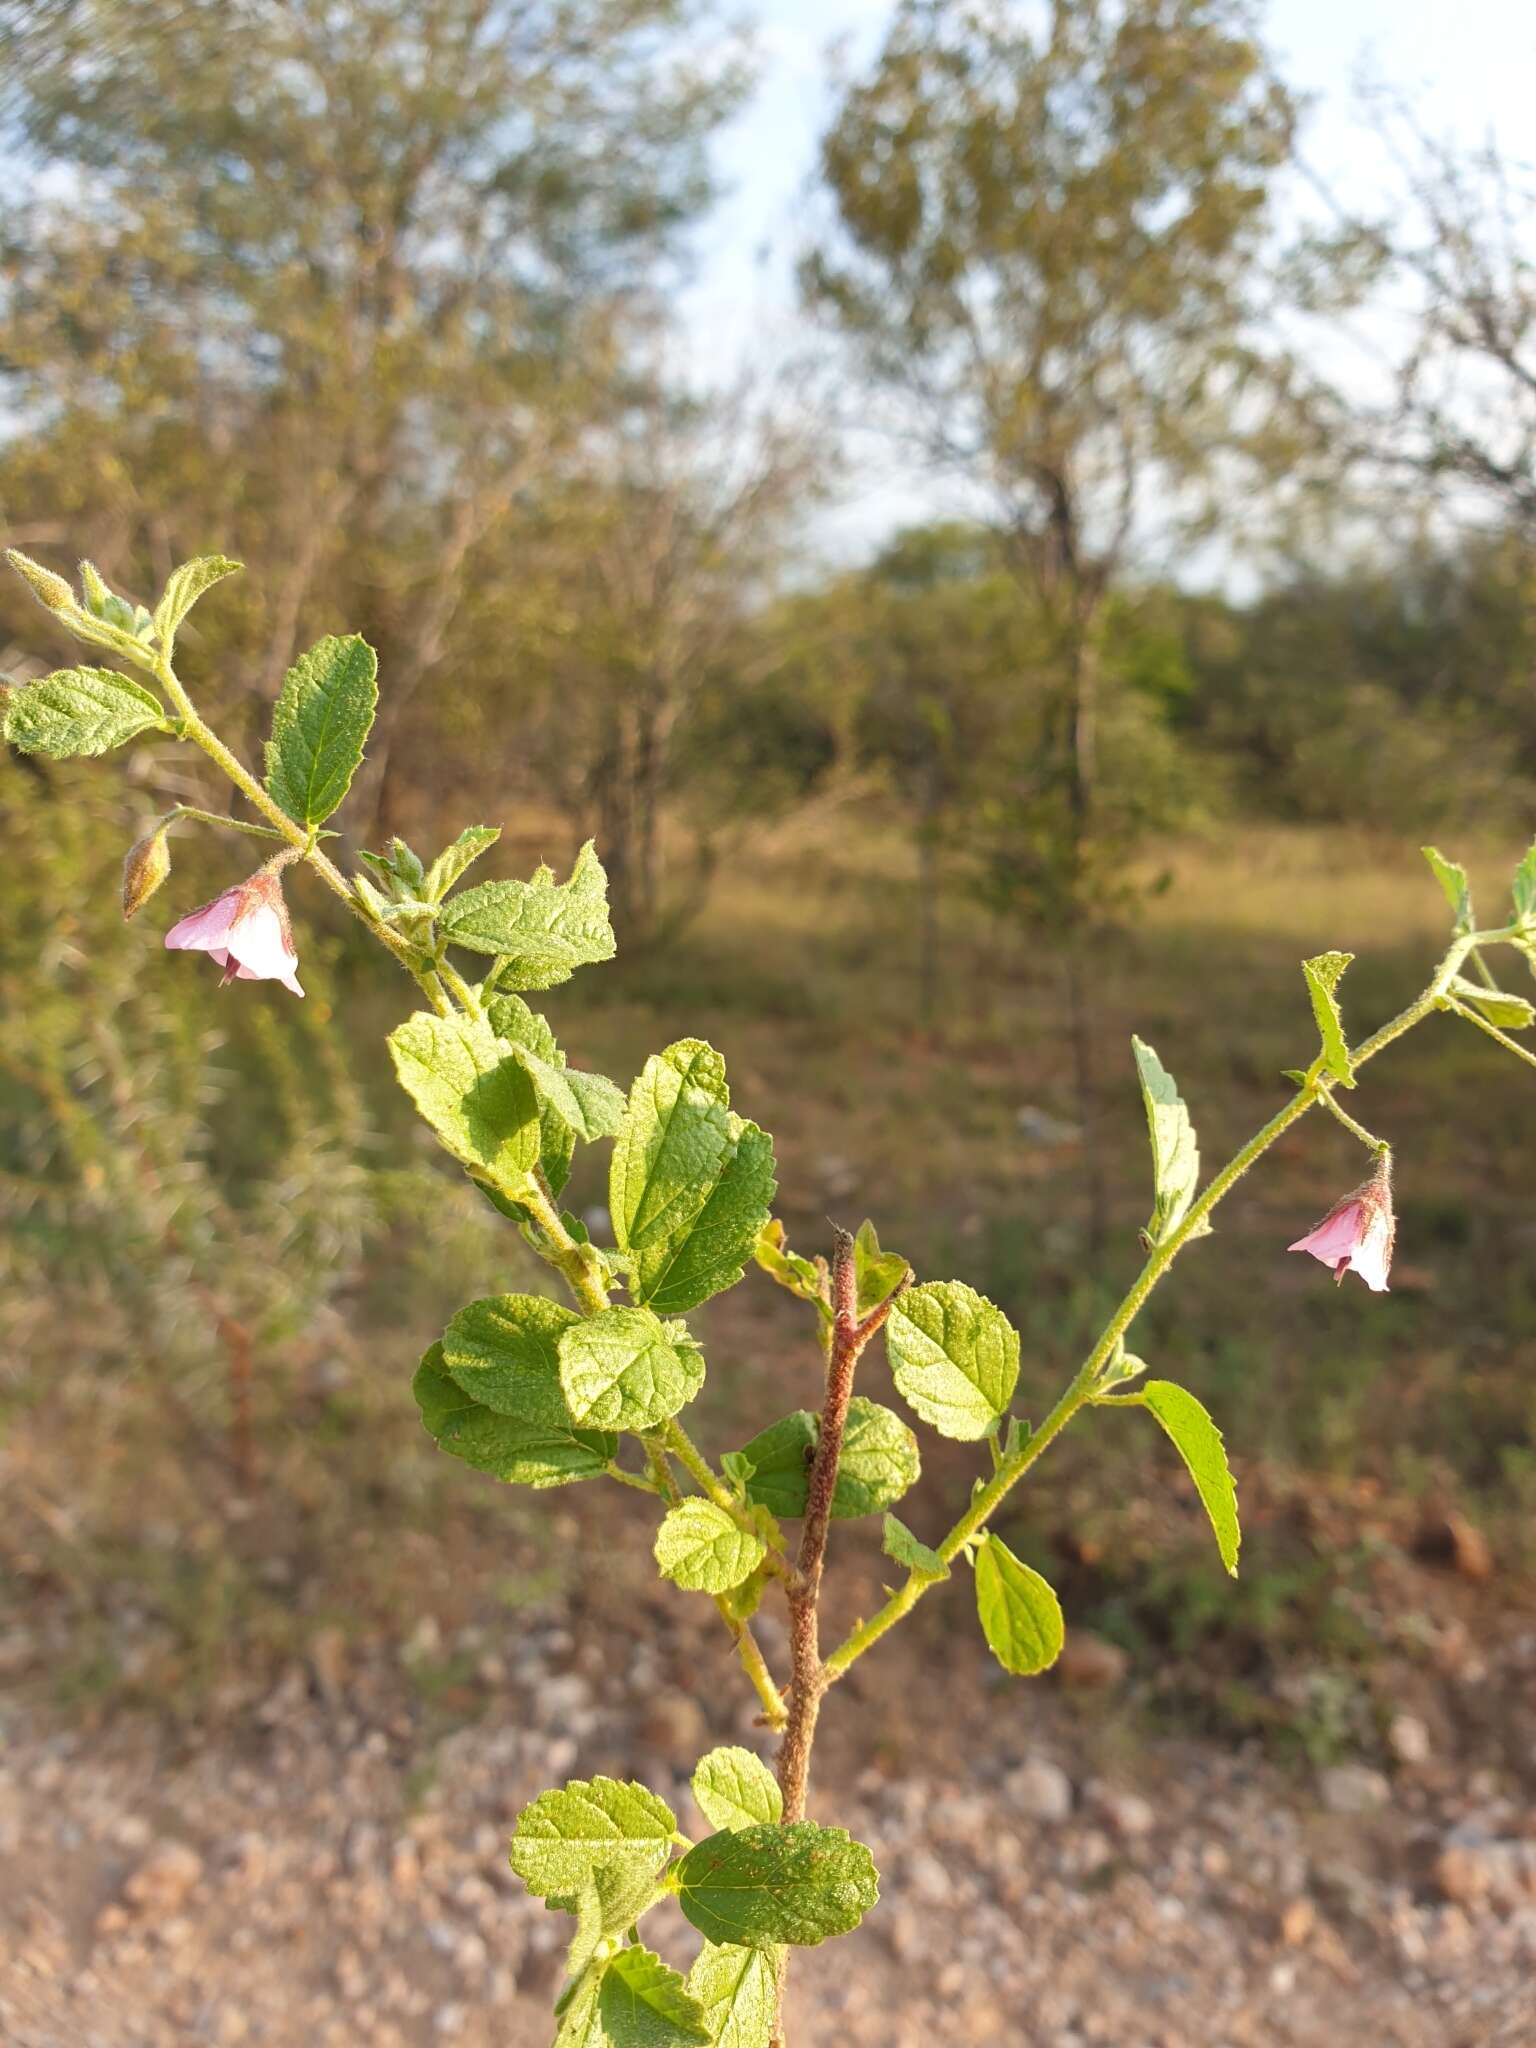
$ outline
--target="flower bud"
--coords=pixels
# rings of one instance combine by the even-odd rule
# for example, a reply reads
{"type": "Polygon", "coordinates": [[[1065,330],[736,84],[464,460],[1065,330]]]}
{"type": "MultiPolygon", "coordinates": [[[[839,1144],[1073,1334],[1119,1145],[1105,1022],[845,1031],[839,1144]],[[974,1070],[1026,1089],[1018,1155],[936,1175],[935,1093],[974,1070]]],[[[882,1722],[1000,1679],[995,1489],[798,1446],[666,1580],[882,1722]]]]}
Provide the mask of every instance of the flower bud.
{"type": "Polygon", "coordinates": [[[9,548],[6,552],[6,561],[28,585],[41,603],[52,612],[59,613],[75,610],[77,606],[73,591],[66,579],[48,570],[18,550],[9,548]]]}
{"type": "Polygon", "coordinates": [[[159,888],[170,874],[171,862],[168,847],[168,821],[162,819],[134,844],[125,858],[123,873],[122,898],[124,918],[129,920],[159,888]]]}

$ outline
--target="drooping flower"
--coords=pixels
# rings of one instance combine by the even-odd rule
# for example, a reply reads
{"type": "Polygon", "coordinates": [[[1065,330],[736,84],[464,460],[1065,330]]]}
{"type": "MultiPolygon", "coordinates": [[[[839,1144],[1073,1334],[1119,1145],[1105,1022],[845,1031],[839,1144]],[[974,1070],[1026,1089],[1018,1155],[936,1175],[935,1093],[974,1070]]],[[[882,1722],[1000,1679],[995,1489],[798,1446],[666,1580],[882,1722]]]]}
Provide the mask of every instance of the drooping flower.
{"type": "Polygon", "coordinates": [[[224,970],[224,984],[234,979],[276,979],[298,996],[304,993],[297,979],[298,960],[279,876],[275,871],[265,868],[180,920],[167,932],[164,943],[168,949],[207,951],[224,970]]]}
{"type": "Polygon", "coordinates": [[[1346,1271],[1354,1269],[1372,1291],[1388,1291],[1388,1279],[1395,1238],[1395,1220],[1392,1203],[1390,1153],[1383,1149],[1372,1177],[1336,1204],[1312,1230],[1287,1248],[1308,1253],[1332,1269],[1340,1285],[1346,1271]]]}

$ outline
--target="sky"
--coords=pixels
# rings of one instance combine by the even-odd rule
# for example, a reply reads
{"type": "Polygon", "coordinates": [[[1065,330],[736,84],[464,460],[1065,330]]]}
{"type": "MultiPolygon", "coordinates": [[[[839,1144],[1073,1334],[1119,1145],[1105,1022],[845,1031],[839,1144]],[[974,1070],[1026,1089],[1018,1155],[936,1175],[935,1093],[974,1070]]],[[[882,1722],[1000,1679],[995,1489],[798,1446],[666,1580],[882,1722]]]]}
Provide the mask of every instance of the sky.
{"type": "MultiPolygon", "coordinates": [[[[699,381],[728,380],[748,365],[768,369],[804,341],[792,280],[795,252],[811,206],[816,145],[832,105],[826,52],[837,43],[855,72],[874,56],[892,0],[757,0],[755,10],[761,81],[753,99],[719,140],[716,162],[727,195],[698,238],[698,269],[681,307],[686,367],[699,381]]],[[[1529,110],[1536,99],[1536,13],[1527,0],[1269,0],[1264,29],[1282,77],[1311,104],[1302,136],[1306,161],[1348,201],[1367,206],[1393,189],[1388,167],[1363,123],[1356,87],[1363,74],[1385,82],[1410,99],[1427,131],[1469,144],[1494,134],[1513,154],[1536,155],[1529,110]]],[[[850,559],[867,553],[894,525],[945,508],[934,484],[893,454],[856,465],[862,483],[845,490],[819,520],[818,545],[850,559]]]]}

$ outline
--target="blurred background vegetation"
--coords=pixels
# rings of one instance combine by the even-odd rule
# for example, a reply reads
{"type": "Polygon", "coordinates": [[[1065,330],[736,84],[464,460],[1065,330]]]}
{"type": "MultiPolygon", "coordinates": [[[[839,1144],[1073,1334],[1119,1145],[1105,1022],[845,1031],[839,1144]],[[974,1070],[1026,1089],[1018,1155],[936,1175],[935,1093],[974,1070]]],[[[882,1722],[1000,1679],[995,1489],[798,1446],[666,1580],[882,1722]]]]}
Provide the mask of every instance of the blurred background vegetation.
{"type": "MultiPolygon", "coordinates": [[[[1135,1260],[1147,1175],[1125,1037],[1156,1042],[1218,1159],[1265,1114],[1311,1033],[1296,961],[1333,944],[1357,950],[1348,1010],[1361,1027],[1422,985],[1445,915],[1415,846],[1440,836],[1496,890],[1536,822],[1536,260],[1521,166],[1439,143],[1390,98],[1361,111],[1390,140],[1401,191],[1378,218],[1307,177],[1305,113],[1239,0],[902,1],[868,60],[837,74],[798,251],[804,321],[791,358],[705,378],[680,371],[675,302],[715,199],[713,140],[754,87],[753,34],[690,0],[0,0],[0,527],[51,566],[89,555],[117,589],[149,599],[179,559],[219,549],[247,565],[185,629],[186,677],[211,721],[249,756],[289,662],[322,631],[359,629],[380,649],[381,707],[370,763],[341,816],[348,855],[399,832],[429,852],[469,820],[504,824],[499,871],[519,874],[595,835],[612,883],[621,959],[553,999],[561,1041],[623,1081],[667,1037],[699,1031],[728,1054],[739,1104],[779,1135],[784,1214],[802,1241],[867,1211],[928,1276],[956,1271],[995,1297],[1025,1330],[1036,1409],[1135,1260]],[[835,549],[821,520],[874,435],[934,489],[932,517],[835,549]],[[1330,375],[1345,323],[1365,321],[1383,369],[1374,386],[1330,375]]],[[[380,1039],[409,993],[383,956],[297,888],[308,1002],[212,985],[116,915],[116,867],[145,818],[174,801],[228,802],[172,749],[146,747],[117,775],[12,757],[0,775],[7,890],[0,935],[0,1448],[8,1498],[0,1602],[49,1617],[51,1682],[70,1697],[194,1701],[325,1617],[386,1626],[406,1571],[466,1599],[460,1560],[521,1509],[431,1457],[407,1396],[415,1355],[468,1293],[527,1282],[515,1242],[434,1160],[388,1082],[380,1039]]],[[[1088,1431],[1021,1511],[1025,1547],[1068,1543],[1069,1599],[1223,1726],[1279,1728],[1313,1749],[1359,1736],[1351,1691],[1297,1692],[1295,1670],[1370,1666],[1351,1590],[1385,1545],[1528,1585],[1536,1488],[1536,1287],[1524,1084],[1446,1023],[1371,1070],[1367,1118],[1399,1147],[1402,1264],[1385,1304],[1334,1291],[1280,1252],[1357,1172],[1339,1132],[1304,1128],[1155,1307],[1140,1348],[1207,1396],[1227,1427],[1256,1525],[1236,1594],[1141,1499],[1136,1445],[1088,1431]]],[[[717,1407],[766,1421],[816,1370],[805,1336],[763,1303],[708,1316],[717,1407]]],[[[0,668],[19,681],[65,658],[19,584],[0,589],[0,668]]],[[[236,870],[211,835],[177,838],[176,905],[211,896],[236,870]]]]}

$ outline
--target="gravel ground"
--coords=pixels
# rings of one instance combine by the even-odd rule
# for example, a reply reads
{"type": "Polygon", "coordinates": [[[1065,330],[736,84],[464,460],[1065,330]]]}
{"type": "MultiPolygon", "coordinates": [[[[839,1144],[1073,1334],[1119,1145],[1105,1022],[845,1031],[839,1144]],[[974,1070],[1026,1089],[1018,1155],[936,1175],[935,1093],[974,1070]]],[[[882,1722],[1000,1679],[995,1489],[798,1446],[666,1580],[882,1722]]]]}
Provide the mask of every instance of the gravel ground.
{"type": "MultiPolygon", "coordinates": [[[[1018,2043],[1027,2048],[1338,2048],[1529,2048],[1536,2039],[1536,1812],[1493,1773],[1455,1768],[1411,1714],[1394,1723],[1392,1772],[1346,1763],[1302,1782],[1248,1758],[1184,1742],[1080,1762],[1084,1695],[1030,1687],[1026,1719],[974,1645],[956,1643],[936,1696],[931,1648],[886,1665],[880,1691],[844,1686],[812,1806],[874,1847],[885,1896],[857,1935],[797,1959],[791,2039],[810,2044],[1018,2043]]],[[[348,1651],[334,1634],[211,1731],[170,1736],[161,1722],[119,1716],[89,1735],[13,1703],[0,1721],[0,2039],[10,2048],[166,2048],[182,2042],[320,2048],[547,2044],[567,1922],[530,1901],[507,1869],[503,1842],[517,1809],[549,1783],[599,1770],[645,1778],[698,1830],[686,1772],[712,1740],[762,1741],[726,1686],[679,1690],[705,1639],[655,1635],[623,1665],[588,1663],[557,1616],[488,1647],[483,1629],[445,1646],[424,1622],[404,1650],[348,1651]],[[479,1662],[480,1718],[455,1727],[402,1678],[448,1649],[479,1662]]],[[[697,1937],[660,1911],[645,1924],[651,1942],[680,1963],[697,1937]]],[[[1536,1636],[1509,1644],[1503,1679],[1533,1697],[1536,1636]]]]}

